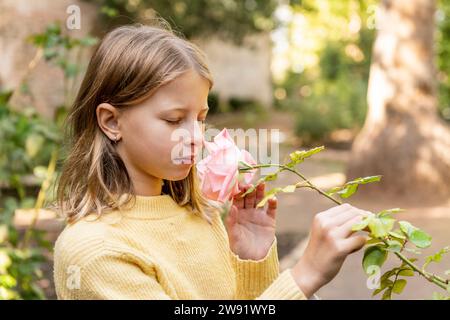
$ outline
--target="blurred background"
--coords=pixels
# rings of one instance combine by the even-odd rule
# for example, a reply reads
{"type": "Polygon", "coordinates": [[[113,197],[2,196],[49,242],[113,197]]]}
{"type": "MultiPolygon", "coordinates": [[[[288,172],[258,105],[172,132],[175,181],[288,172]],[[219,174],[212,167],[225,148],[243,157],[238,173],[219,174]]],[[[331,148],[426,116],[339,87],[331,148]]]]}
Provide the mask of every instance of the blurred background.
{"type": "MultiPolygon", "coordinates": [[[[207,121],[210,127],[280,129],[280,158],[294,150],[325,145],[326,150],[302,164],[298,169],[321,188],[328,189],[360,176],[383,175],[381,183],[363,187],[349,202],[364,209],[374,211],[396,207],[408,209],[398,215],[433,235],[432,252],[450,243],[450,4],[447,0],[411,0],[406,4],[399,0],[173,0],[169,1],[133,0],[0,0],[0,299],[55,299],[52,276],[52,250],[54,241],[65,224],[44,206],[54,199],[54,186],[64,154],[62,135],[62,123],[74,98],[93,49],[104,34],[116,26],[138,22],[153,23],[158,16],[164,18],[173,28],[198,45],[206,52],[215,83],[209,98],[210,114],[207,121]]],[[[280,196],[277,232],[281,270],[292,266],[301,255],[314,214],[335,205],[311,190],[280,196]]],[[[362,253],[358,252],[347,259],[339,275],[317,294],[324,299],[372,299],[361,264],[362,253]]],[[[398,299],[428,299],[436,289],[421,279],[413,279],[398,299]]],[[[442,264],[429,267],[439,273],[450,268],[450,260],[444,256],[442,264]]],[[[286,175],[272,184],[283,185],[296,182],[295,177],[286,175]]]]}

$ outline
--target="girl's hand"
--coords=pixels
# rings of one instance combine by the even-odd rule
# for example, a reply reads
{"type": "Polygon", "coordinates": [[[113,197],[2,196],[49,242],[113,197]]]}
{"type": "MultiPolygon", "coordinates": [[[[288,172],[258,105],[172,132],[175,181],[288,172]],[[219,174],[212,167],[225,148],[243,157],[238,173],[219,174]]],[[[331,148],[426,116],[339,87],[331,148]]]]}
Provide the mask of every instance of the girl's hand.
{"type": "Polygon", "coordinates": [[[357,223],[370,212],[358,209],[348,204],[343,204],[317,214],[314,219],[309,242],[303,255],[291,271],[299,286],[303,292],[308,298],[321,287],[333,279],[340,269],[346,257],[364,246],[367,240],[366,236],[356,234],[351,230],[353,225],[357,223]]]}
{"type": "Polygon", "coordinates": [[[262,183],[251,193],[242,198],[241,195],[249,189],[251,185],[239,185],[241,192],[233,197],[233,203],[228,216],[225,221],[231,250],[242,259],[260,260],[266,256],[275,238],[276,216],[277,199],[269,199],[267,208],[256,208],[256,204],[260,202],[264,196],[265,185],[262,183]]]}

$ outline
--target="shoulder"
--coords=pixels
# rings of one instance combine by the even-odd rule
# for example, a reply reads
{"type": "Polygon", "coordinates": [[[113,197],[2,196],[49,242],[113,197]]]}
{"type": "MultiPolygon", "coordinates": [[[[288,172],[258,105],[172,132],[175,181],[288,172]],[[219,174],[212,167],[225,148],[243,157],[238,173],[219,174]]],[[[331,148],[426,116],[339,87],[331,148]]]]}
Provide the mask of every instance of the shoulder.
{"type": "Polygon", "coordinates": [[[61,265],[76,265],[81,266],[85,264],[90,260],[104,253],[114,242],[113,229],[114,227],[101,220],[92,220],[84,218],[80,220],[66,225],[64,229],[58,237],[54,246],[54,256],[55,268],[61,265]]]}

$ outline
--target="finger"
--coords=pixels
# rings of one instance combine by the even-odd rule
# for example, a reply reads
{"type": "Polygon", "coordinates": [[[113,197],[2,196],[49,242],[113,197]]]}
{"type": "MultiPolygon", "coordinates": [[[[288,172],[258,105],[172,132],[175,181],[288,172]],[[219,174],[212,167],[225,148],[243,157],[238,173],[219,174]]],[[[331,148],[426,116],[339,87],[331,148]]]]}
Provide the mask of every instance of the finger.
{"type": "Polygon", "coordinates": [[[272,217],[274,219],[276,218],[277,208],[277,198],[275,197],[273,198],[268,200],[268,205],[267,212],[268,216],[272,217]]]}
{"type": "Polygon", "coordinates": [[[241,195],[245,193],[247,189],[246,188],[242,186],[243,187],[240,187],[241,192],[234,197],[233,200],[233,204],[239,209],[243,209],[244,207],[244,197],[241,195]]]}
{"type": "Polygon", "coordinates": [[[368,235],[363,235],[355,234],[346,239],[342,240],[342,243],[344,250],[350,254],[355,252],[362,248],[366,243],[368,239],[368,235]]]}
{"type": "Polygon", "coordinates": [[[237,222],[238,208],[234,205],[232,205],[230,210],[226,218],[226,223],[228,228],[229,228],[236,224],[237,222]]]}
{"type": "MultiPolygon", "coordinates": [[[[248,209],[251,208],[255,208],[256,202],[256,190],[254,190],[254,191],[246,195],[244,199],[244,208],[248,209]]],[[[249,184],[248,188],[252,187],[249,184]]]]}
{"type": "Polygon", "coordinates": [[[350,220],[356,217],[362,217],[361,213],[357,210],[351,209],[350,210],[342,212],[339,214],[331,218],[332,222],[331,223],[335,226],[340,226],[346,223],[350,220]]]}
{"type": "Polygon", "coordinates": [[[346,203],[339,205],[331,208],[318,214],[319,215],[324,217],[325,218],[330,218],[340,214],[341,213],[349,210],[353,207],[352,206],[346,203]]]}
{"type": "Polygon", "coordinates": [[[359,215],[354,217],[338,227],[336,231],[337,236],[340,238],[346,238],[348,237],[356,231],[352,231],[352,226],[359,222],[363,219],[363,216],[359,215]]]}
{"type": "Polygon", "coordinates": [[[266,183],[262,182],[256,188],[256,204],[258,203],[264,198],[265,184],[266,183]]]}

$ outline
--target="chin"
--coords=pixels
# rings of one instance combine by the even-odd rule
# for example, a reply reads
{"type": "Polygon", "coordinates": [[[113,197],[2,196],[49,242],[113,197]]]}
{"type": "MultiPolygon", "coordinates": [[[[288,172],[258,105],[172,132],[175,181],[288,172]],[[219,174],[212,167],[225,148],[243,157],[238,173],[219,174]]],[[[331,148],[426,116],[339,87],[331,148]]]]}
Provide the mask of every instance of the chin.
{"type": "Polygon", "coordinates": [[[191,170],[192,166],[192,165],[188,167],[181,167],[175,166],[175,169],[171,171],[171,173],[166,176],[168,177],[164,179],[172,181],[177,181],[185,179],[189,174],[191,170]]]}

